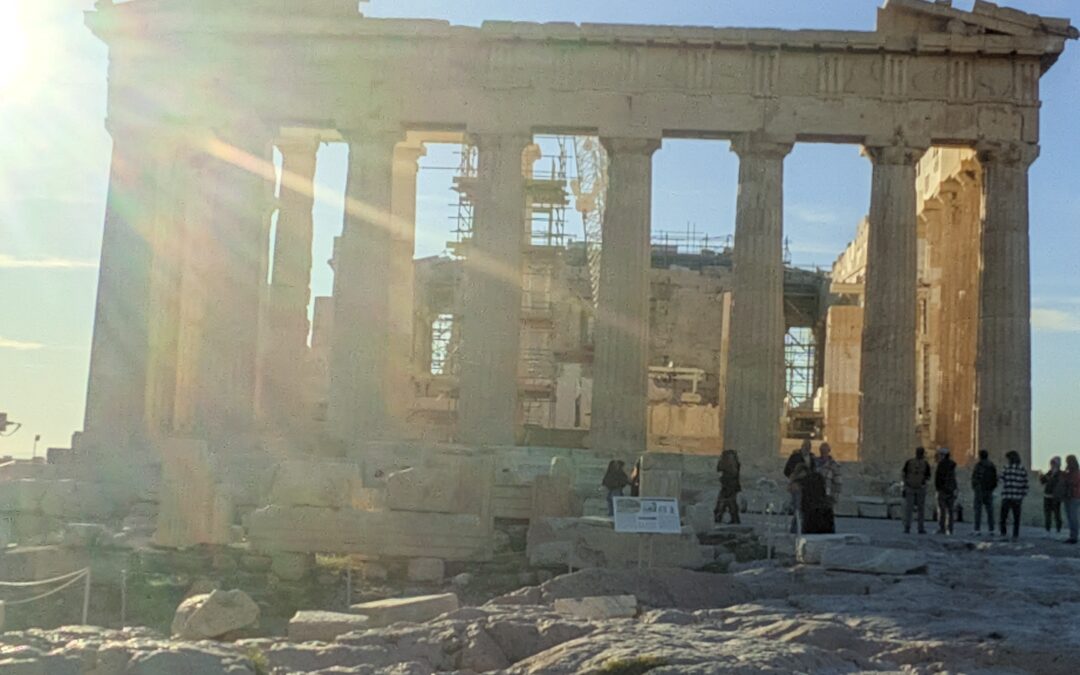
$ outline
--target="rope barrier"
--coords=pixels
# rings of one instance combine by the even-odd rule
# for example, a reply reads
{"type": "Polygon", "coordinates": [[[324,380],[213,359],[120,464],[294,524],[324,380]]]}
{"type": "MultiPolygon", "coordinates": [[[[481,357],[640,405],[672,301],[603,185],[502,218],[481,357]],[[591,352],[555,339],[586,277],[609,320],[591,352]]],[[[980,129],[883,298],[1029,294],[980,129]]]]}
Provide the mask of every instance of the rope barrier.
{"type": "Polygon", "coordinates": [[[85,577],[89,575],[89,568],[78,571],[77,576],[72,577],[63,584],[42,594],[28,598],[17,600],[12,600],[4,601],[4,605],[12,606],[25,604],[44,599],[73,585],[85,577]]]}
{"type": "Polygon", "coordinates": [[[88,567],[50,579],[27,582],[4,582],[0,581],[0,588],[22,588],[42,586],[69,580],[74,577],[80,577],[88,571],[88,567]]]}

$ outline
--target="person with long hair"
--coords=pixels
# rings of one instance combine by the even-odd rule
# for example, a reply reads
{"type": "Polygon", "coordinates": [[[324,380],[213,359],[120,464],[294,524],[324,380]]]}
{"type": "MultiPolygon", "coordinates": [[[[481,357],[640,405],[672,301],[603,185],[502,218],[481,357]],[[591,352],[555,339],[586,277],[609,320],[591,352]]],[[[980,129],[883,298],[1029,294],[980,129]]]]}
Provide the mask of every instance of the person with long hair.
{"type": "Polygon", "coordinates": [[[624,488],[630,484],[630,480],[625,471],[625,462],[621,460],[612,460],[609,464],[606,472],[602,480],[602,484],[606,491],[606,496],[608,508],[608,517],[614,516],[614,497],[623,495],[624,488]]]}

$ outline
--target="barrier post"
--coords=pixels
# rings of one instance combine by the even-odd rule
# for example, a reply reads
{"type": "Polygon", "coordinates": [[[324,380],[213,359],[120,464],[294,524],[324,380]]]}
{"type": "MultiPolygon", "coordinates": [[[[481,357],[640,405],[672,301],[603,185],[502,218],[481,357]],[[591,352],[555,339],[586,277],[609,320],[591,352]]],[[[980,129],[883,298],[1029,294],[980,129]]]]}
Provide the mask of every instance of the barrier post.
{"type": "Polygon", "coordinates": [[[88,566],[85,573],[85,582],[82,613],[82,625],[88,625],[88,615],[90,598],[91,580],[91,571],[88,566]]]}

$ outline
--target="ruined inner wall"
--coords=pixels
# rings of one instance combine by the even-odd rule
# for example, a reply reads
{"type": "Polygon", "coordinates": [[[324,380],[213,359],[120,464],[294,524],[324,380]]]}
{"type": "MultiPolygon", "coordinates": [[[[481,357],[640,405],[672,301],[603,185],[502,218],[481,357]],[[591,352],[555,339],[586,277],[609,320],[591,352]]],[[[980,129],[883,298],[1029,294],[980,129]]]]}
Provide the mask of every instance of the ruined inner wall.
{"type": "Polygon", "coordinates": [[[920,260],[920,283],[925,302],[921,307],[919,368],[918,373],[924,442],[949,448],[960,465],[977,460],[977,450],[974,446],[976,397],[976,363],[979,311],[979,269],[980,265],[982,172],[973,151],[953,148],[935,148],[921,161],[918,182],[920,227],[923,232],[924,254],[920,260]]]}

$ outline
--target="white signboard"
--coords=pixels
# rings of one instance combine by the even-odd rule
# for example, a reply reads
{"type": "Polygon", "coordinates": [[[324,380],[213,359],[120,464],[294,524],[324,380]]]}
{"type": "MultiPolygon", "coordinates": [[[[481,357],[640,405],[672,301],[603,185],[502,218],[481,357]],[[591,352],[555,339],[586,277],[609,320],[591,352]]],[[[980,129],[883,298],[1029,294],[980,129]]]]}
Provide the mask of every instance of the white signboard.
{"type": "Polygon", "coordinates": [[[681,526],[678,499],[672,498],[614,497],[614,523],[616,533],[681,534],[681,526]]]}

